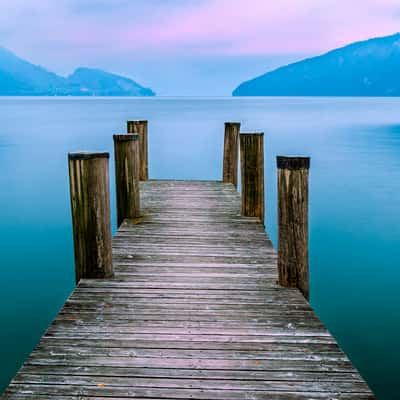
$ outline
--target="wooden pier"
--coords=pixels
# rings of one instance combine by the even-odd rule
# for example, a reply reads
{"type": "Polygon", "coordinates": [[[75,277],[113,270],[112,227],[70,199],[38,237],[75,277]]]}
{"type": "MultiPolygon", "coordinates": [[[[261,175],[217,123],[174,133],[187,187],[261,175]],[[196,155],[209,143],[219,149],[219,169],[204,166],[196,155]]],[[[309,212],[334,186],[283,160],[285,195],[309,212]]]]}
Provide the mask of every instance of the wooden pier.
{"type": "MultiPolygon", "coordinates": [[[[308,281],[308,252],[304,250],[306,230],[306,208],[300,209],[302,229],[296,231],[303,250],[292,255],[281,242],[283,257],[279,268],[287,272],[278,274],[278,256],[265,232],[261,215],[244,217],[244,213],[260,213],[260,187],[256,191],[252,185],[259,185],[259,168],[252,169],[251,163],[260,157],[246,157],[242,148],[242,184],[248,185],[242,195],[254,197],[245,204],[252,209],[243,210],[243,201],[228,173],[224,174],[224,182],[208,181],[173,181],[148,180],[138,183],[140,198],[130,203],[140,208],[140,217],[124,219],[112,241],[112,278],[106,256],[101,255],[95,278],[104,270],[105,279],[81,279],[57,317],[3,395],[3,399],[172,399],[226,400],[261,399],[373,399],[373,394],[307,302],[308,281]],[[301,257],[299,273],[289,272],[295,257],[301,257]],[[244,162],[251,176],[246,175],[244,162]]],[[[296,201],[296,195],[280,207],[281,222],[287,225],[292,213],[286,213],[296,201]]],[[[292,179],[290,173],[299,163],[297,158],[281,176],[287,191],[298,177],[292,179]]],[[[139,180],[135,176],[130,184],[125,176],[117,191],[124,200],[124,181],[129,188],[139,180]]],[[[304,163],[300,162],[302,186],[305,190],[304,163]]],[[[75,248],[78,262],[82,263],[83,250],[75,248]]],[[[87,275],[89,263],[76,271],[87,275]]],[[[288,161],[280,159],[277,164],[284,168],[288,161]]],[[[141,146],[135,136],[130,146],[141,146]]],[[[96,231],[99,238],[99,228],[109,230],[103,223],[96,231]]],[[[235,172],[230,159],[228,169],[235,172]]],[[[134,171],[148,171],[137,166],[134,171]]],[[[289,241],[290,233],[282,229],[289,241]]]]}

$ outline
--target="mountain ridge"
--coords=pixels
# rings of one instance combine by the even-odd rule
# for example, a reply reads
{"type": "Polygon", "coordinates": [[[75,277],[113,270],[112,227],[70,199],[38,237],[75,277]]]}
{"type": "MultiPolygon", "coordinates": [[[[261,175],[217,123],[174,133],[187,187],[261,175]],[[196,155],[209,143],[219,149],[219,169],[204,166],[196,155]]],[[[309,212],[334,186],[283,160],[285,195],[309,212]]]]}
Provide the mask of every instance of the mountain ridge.
{"type": "Polygon", "coordinates": [[[63,77],[52,72],[41,66],[29,62],[19,57],[7,49],[0,47],[0,96],[153,96],[156,94],[150,89],[142,86],[133,80],[129,78],[104,71],[98,68],[78,67],[74,72],[67,77],[63,77]]]}
{"type": "Polygon", "coordinates": [[[363,41],[359,41],[340,48],[335,49],[315,57],[311,57],[276,69],[242,83],[233,91],[232,96],[400,96],[400,80],[397,73],[400,67],[400,32],[389,36],[374,38],[363,41]]]}

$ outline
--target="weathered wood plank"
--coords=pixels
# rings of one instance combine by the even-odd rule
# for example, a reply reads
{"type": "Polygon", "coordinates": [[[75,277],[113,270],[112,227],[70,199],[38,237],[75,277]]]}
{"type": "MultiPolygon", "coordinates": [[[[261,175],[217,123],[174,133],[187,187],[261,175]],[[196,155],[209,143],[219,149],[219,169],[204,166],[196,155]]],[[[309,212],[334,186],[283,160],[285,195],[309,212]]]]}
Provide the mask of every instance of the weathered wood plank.
{"type": "MultiPolygon", "coordinates": [[[[60,366],[40,366],[40,373],[44,375],[81,376],[86,376],[129,377],[133,378],[138,377],[176,378],[183,379],[218,379],[237,380],[249,378],[249,373],[245,370],[209,370],[181,369],[133,368],[121,367],[117,368],[102,366],[60,366]]],[[[268,371],[252,371],[251,376],[251,380],[262,381],[266,380],[283,381],[296,381],[311,382],[315,381],[334,382],[346,382],[350,381],[363,382],[363,380],[357,375],[347,372],[331,374],[326,372],[288,371],[268,371]]],[[[24,369],[24,374],[36,374],[38,370],[38,366],[32,365],[27,365],[24,369]]]]}
{"type": "MultiPolygon", "coordinates": [[[[107,387],[127,387],[132,386],[146,388],[192,389],[197,388],[203,390],[240,390],[247,391],[251,390],[260,391],[286,391],[291,382],[286,381],[266,380],[261,381],[251,380],[242,380],[190,379],[157,378],[157,377],[146,378],[136,377],[133,379],[129,377],[112,377],[102,376],[101,379],[84,376],[79,377],[73,376],[61,376],[30,374],[21,374],[16,378],[15,383],[54,385],[83,386],[98,386],[99,381],[107,387]]],[[[300,391],[325,392],[330,392],[336,389],[336,382],[316,381],[296,381],[296,389],[300,391]]],[[[369,393],[368,387],[361,382],[344,382],[339,383],[342,393],[351,393],[355,391],[369,393]]]]}
{"type": "MultiPolygon", "coordinates": [[[[242,400],[247,397],[255,400],[280,399],[290,400],[295,399],[334,399],[338,391],[330,392],[326,392],[298,391],[293,388],[289,387],[285,390],[279,391],[267,390],[261,391],[225,390],[202,390],[202,388],[183,389],[179,388],[141,388],[134,385],[127,387],[109,387],[99,382],[93,386],[55,385],[12,384],[6,394],[5,399],[7,400],[14,397],[9,397],[12,393],[19,394],[32,395],[35,391],[52,398],[55,396],[78,396],[74,398],[82,400],[82,396],[93,397],[100,396],[104,399],[115,398],[123,399],[130,398],[148,398],[152,399],[156,398],[163,399],[191,399],[208,400],[212,399],[221,400],[242,400]]],[[[360,392],[345,392],[340,394],[340,399],[374,399],[372,394],[360,392]]]]}

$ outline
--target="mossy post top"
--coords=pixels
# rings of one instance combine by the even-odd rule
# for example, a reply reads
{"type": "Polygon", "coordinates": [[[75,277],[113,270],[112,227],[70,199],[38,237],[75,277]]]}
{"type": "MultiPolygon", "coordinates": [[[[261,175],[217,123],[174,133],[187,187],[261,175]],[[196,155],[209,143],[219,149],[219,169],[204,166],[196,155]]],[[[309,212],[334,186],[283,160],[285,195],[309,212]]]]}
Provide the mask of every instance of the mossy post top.
{"type": "Polygon", "coordinates": [[[264,133],[262,132],[240,132],[240,135],[243,136],[264,136],[264,133]]]}
{"type": "Polygon", "coordinates": [[[96,152],[80,151],[78,152],[72,152],[68,153],[68,159],[71,160],[85,160],[97,158],[109,158],[109,153],[107,152],[96,152]]]}
{"type": "Polygon", "coordinates": [[[138,124],[147,124],[148,122],[148,120],[127,120],[127,123],[138,124]]]}
{"type": "Polygon", "coordinates": [[[309,169],[310,167],[310,157],[300,156],[277,156],[277,167],[280,169],[298,170],[305,169],[309,169]]]}
{"type": "Polygon", "coordinates": [[[114,134],[113,137],[114,141],[134,141],[139,139],[139,135],[137,134],[128,134],[124,133],[126,134],[114,134]]]}

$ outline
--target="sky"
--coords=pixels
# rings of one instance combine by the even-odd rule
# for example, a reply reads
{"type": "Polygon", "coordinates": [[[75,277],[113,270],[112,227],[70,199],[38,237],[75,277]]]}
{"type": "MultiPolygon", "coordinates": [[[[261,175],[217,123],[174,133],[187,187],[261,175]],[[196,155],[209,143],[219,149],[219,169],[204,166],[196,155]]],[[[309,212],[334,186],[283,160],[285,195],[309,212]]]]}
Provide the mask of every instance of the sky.
{"type": "Polygon", "coordinates": [[[0,0],[0,44],[24,58],[64,75],[69,73],[78,66],[96,67],[127,75],[163,95],[184,94],[224,95],[242,81],[303,57],[312,56],[355,41],[391,34],[400,31],[400,0],[149,0],[0,0]]]}

